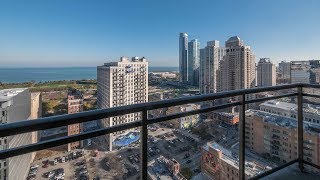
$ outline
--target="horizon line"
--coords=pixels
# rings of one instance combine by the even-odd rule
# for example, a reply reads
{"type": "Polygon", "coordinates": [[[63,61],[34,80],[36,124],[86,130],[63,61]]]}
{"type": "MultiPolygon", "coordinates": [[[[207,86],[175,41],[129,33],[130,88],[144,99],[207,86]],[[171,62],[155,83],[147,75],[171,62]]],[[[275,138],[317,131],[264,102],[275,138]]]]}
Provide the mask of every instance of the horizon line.
{"type": "MultiPolygon", "coordinates": [[[[40,69],[41,68],[95,68],[98,66],[60,66],[62,67],[58,66],[60,67],[0,67],[0,69],[19,69],[32,68],[36,68],[34,69],[38,68],[40,69]]],[[[149,66],[150,69],[150,67],[169,68],[179,68],[179,66],[149,66]]]]}

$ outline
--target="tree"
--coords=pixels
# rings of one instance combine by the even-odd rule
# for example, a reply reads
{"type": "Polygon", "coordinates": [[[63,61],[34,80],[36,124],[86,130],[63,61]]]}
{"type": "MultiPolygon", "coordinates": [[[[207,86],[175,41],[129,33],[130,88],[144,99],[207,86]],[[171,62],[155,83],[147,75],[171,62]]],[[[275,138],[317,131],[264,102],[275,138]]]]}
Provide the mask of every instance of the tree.
{"type": "Polygon", "coordinates": [[[43,102],[42,104],[43,114],[53,113],[54,112],[54,108],[59,105],[59,101],[55,100],[51,100],[47,102],[43,102]]]}
{"type": "Polygon", "coordinates": [[[187,167],[185,167],[180,170],[180,171],[183,176],[187,179],[191,179],[193,174],[191,169],[187,167]]]}
{"type": "Polygon", "coordinates": [[[86,111],[87,111],[95,109],[94,105],[90,102],[84,102],[83,105],[83,110],[86,111]]]}

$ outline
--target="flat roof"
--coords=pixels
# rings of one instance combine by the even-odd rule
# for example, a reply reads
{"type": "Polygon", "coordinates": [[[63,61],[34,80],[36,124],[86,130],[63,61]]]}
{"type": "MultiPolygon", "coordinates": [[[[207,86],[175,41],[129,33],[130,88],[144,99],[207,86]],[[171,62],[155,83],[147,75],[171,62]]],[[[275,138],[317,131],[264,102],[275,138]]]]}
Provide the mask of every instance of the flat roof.
{"type": "Polygon", "coordinates": [[[259,105],[261,106],[265,106],[279,108],[287,110],[295,110],[297,107],[297,105],[293,103],[284,102],[275,100],[269,100],[271,101],[267,101],[259,105]]]}
{"type": "MultiPolygon", "coordinates": [[[[287,128],[297,128],[297,120],[293,118],[286,117],[271,113],[259,110],[249,110],[245,112],[248,114],[250,113],[250,112],[257,116],[262,117],[264,122],[273,124],[287,128]]],[[[316,132],[319,130],[320,132],[320,126],[313,123],[311,123],[304,121],[303,125],[305,130],[309,131],[311,130],[316,132]]]]}
{"type": "Polygon", "coordinates": [[[28,89],[29,88],[15,88],[11,89],[6,89],[0,90],[0,102],[4,102],[9,100],[11,99],[18,94],[28,89]]]}
{"type": "Polygon", "coordinates": [[[167,180],[173,180],[175,179],[170,172],[167,167],[165,163],[165,160],[169,160],[163,157],[159,157],[156,159],[154,159],[149,162],[148,163],[148,174],[151,179],[155,179],[156,180],[160,178],[162,180],[162,179],[167,180]]]}
{"type": "MultiPolygon", "coordinates": [[[[259,105],[261,106],[272,107],[281,109],[289,111],[297,111],[297,104],[291,103],[275,100],[269,100],[271,101],[267,101],[259,105]]],[[[320,110],[319,112],[320,106],[316,106],[308,104],[303,106],[303,111],[308,113],[312,113],[318,115],[320,115],[320,110]]]]}
{"type": "MultiPolygon", "coordinates": [[[[204,150],[209,151],[209,146],[214,149],[222,151],[222,155],[221,160],[222,160],[231,165],[237,169],[239,169],[239,160],[238,155],[227,149],[215,142],[208,142],[203,148],[204,150]]],[[[251,177],[258,174],[264,172],[262,171],[266,171],[267,165],[263,165],[266,163],[262,162],[261,162],[257,159],[254,160],[256,161],[249,161],[248,158],[245,162],[245,173],[249,176],[251,177]]]]}

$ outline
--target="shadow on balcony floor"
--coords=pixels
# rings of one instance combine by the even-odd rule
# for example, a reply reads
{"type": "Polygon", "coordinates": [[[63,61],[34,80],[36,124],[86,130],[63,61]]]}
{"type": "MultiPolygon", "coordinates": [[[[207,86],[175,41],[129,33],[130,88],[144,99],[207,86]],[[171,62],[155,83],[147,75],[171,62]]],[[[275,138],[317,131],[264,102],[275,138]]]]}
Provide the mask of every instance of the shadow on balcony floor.
{"type": "MultiPolygon", "coordinates": [[[[296,163],[289,166],[272,174],[261,179],[264,180],[284,180],[282,179],[291,180],[319,180],[320,178],[320,172],[318,173],[312,173],[308,172],[308,171],[304,173],[300,171],[298,167],[298,163],[296,163]]],[[[305,165],[305,167],[308,167],[308,165],[305,165]]]]}

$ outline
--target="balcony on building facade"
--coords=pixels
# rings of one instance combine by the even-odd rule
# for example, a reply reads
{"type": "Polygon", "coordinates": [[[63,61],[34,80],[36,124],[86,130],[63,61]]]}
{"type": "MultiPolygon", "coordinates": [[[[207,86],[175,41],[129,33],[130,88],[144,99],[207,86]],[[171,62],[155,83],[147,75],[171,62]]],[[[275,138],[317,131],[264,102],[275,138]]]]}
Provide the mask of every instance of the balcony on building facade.
{"type": "MultiPolygon", "coordinates": [[[[119,124],[112,126],[81,133],[73,135],[22,146],[3,150],[0,151],[0,159],[4,159],[32,152],[46,149],[78,141],[139,127],[141,128],[140,134],[140,148],[141,152],[140,159],[140,179],[149,179],[148,172],[148,126],[153,124],[198,114],[212,112],[218,110],[236,106],[239,106],[239,148],[238,161],[239,171],[238,176],[241,180],[246,179],[245,150],[245,139],[249,139],[245,134],[245,113],[247,104],[288,97],[297,97],[298,112],[297,121],[298,119],[297,132],[297,158],[273,169],[267,170],[252,177],[249,179],[258,179],[272,177],[280,179],[290,177],[290,173],[280,173],[286,168],[290,169],[294,164],[298,164],[299,172],[304,172],[304,166],[308,165],[319,169],[320,167],[310,161],[305,160],[310,157],[311,153],[303,151],[312,150],[310,141],[303,141],[303,135],[304,131],[303,124],[303,97],[309,97],[320,98],[320,95],[304,93],[303,88],[316,88],[320,89],[320,85],[298,84],[292,84],[288,85],[284,85],[268,87],[263,87],[231,91],[173,99],[136,104],[105,109],[96,110],[66,115],[55,116],[42,118],[30,121],[25,121],[14,123],[0,125],[0,138],[25,133],[53,128],[61,127],[78,123],[82,123],[105,118],[120,116],[132,113],[137,113],[141,114],[141,119],[123,124],[119,124]],[[198,103],[206,101],[212,101],[224,98],[237,97],[241,100],[184,112],[157,117],[150,118],[147,111],[192,103],[198,103]],[[256,99],[247,99],[247,95],[257,93],[282,90],[288,90],[289,89],[295,89],[298,91],[284,94],[256,99]]],[[[270,143],[272,156],[281,157],[282,154],[286,155],[288,154],[280,149],[281,145],[279,141],[281,132],[273,128],[271,135],[270,143]]]]}

